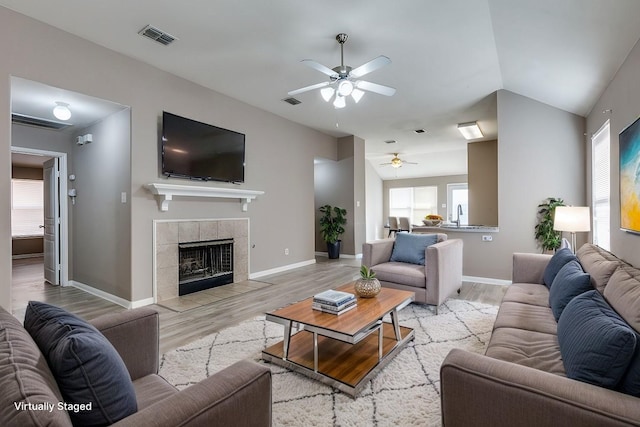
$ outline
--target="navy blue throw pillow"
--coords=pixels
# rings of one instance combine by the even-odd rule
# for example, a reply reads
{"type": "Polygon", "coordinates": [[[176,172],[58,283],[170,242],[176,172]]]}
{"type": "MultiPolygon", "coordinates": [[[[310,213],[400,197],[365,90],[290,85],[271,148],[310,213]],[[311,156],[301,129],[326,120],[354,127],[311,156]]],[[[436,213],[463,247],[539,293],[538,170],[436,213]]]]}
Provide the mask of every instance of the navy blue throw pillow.
{"type": "Polygon", "coordinates": [[[635,352],[636,342],[636,334],[608,304],[600,293],[594,289],[576,297],[569,302],[562,313],[558,322],[558,338],[561,354],[567,377],[592,384],[612,389],[618,385],[626,371],[635,352]]]}
{"type": "Polygon", "coordinates": [[[395,262],[402,262],[423,265],[425,264],[425,248],[437,243],[437,234],[421,234],[397,233],[390,261],[395,262]]]}
{"type": "Polygon", "coordinates": [[[550,260],[544,272],[543,276],[544,284],[549,288],[550,288],[556,275],[565,264],[572,260],[577,260],[576,256],[573,254],[569,248],[563,248],[558,250],[557,250],[550,260]]]}
{"type": "Polygon", "coordinates": [[[560,269],[553,282],[549,292],[549,303],[556,321],[558,321],[562,312],[567,304],[575,297],[583,293],[593,289],[590,279],[590,275],[584,272],[579,262],[575,260],[571,260],[560,269]]]}
{"type": "Polygon", "coordinates": [[[136,412],[137,404],[135,393],[131,379],[124,363],[111,343],[94,327],[82,319],[58,307],[43,303],[31,301],[27,306],[24,325],[44,355],[60,389],[70,417],[74,425],[91,426],[111,424],[136,412]]]}

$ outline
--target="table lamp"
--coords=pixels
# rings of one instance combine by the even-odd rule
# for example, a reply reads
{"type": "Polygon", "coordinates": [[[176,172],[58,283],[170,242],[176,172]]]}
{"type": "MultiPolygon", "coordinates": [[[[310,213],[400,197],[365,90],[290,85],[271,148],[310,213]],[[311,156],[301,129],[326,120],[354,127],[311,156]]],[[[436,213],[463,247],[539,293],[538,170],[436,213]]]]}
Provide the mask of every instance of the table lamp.
{"type": "Polygon", "coordinates": [[[590,231],[590,211],[589,207],[568,206],[559,206],[555,208],[554,221],[554,230],[559,231],[571,232],[571,243],[574,254],[576,250],[576,241],[575,232],[586,232],[590,231]]]}

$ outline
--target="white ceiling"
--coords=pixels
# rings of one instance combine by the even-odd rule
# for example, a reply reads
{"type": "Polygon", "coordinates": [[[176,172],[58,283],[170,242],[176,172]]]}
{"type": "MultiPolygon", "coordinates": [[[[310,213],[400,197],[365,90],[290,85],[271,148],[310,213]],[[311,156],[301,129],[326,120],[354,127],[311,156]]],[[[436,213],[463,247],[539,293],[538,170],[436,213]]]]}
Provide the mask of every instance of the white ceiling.
{"type": "Polygon", "coordinates": [[[191,0],[169,2],[149,0],[68,0],[59,3],[46,0],[0,0],[0,4],[89,40],[255,106],[335,136],[354,134],[366,140],[366,155],[384,179],[466,173],[465,142],[456,130],[456,123],[478,120],[488,140],[497,136],[495,91],[505,89],[576,114],[586,115],[640,37],[640,0],[455,0],[447,1],[405,0],[398,2],[383,0],[320,1],[280,0],[191,0]],[[342,31],[350,36],[344,47],[345,63],[355,68],[379,55],[387,55],[393,63],[366,76],[366,80],[396,88],[398,93],[389,98],[368,92],[360,103],[338,111],[322,100],[317,90],[296,96],[302,103],[295,107],[282,102],[288,91],[323,81],[326,76],[299,63],[303,59],[313,59],[332,68],[340,64],[340,48],[334,37],[342,31]],[[149,23],[179,38],[171,46],[162,46],[136,34],[149,23]],[[392,152],[399,152],[402,159],[420,163],[396,169],[376,166],[390,160],[392,152]],[[425,128],[428,132],[417,136],[412,130],[425,128]],[[395,145],[385,145],[384,140],[398,140],[395,145]]]}

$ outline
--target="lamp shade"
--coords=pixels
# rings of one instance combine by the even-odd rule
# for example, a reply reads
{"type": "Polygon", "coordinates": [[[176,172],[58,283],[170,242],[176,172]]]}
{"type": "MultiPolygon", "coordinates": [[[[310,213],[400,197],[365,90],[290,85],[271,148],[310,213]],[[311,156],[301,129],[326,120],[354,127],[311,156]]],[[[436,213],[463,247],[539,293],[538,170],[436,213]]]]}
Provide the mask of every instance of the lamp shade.
{"type": "Polygon", "coordinates": [[[570,232],[586,232],[590,231],[591,220],[590,219],[590,211],[589,207],[560,206],[555,208],[554,225],[554,230],[570,232]]]}

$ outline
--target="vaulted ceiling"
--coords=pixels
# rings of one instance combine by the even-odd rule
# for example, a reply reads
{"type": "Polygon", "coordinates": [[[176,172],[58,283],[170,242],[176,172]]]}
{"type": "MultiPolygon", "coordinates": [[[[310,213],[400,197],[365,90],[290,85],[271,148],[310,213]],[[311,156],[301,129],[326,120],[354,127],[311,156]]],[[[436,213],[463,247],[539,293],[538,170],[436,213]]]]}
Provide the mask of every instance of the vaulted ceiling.
{"type": "Polygon", "coordinates": [[[0,4],[9,8],[252,105],[335,136],[354,134],[366,140],[366,155],[384,179],[466,172],[466,142],[456,130],[457,123],[478,120],[487,140],[497,136],[495,92],[502,88],[579,115],[586,115],[640,37],[640,2],[636,0],[406,0],[400,1],[364,0],[339,1],[261,0],[189,0],[174,2],[151,0],[67,0],[61,3],[44,0],[0,0],[0,4]],[[393,63],[367,75],[366,80],[397,88],[392,98],[367,92],[359,104],[337,110],[323,101],[318,90],[295,96],[302,103],[294,107],[282,101],[290,90],[324,81],[327,76],[300,63],[304,59],[312,59],[331,68],[340,65],[340,48],[334,37],[340,32],[350,35],[344,47],[344,62],[354,68],[380,55],[387,55],[393,63]],[[179,38],[167,47],[137,34],[149,23],[179,38]],[[378,166],[390,160],[392,152],[400,152],[401,158],[420,163],[396,169],[378,166]],[[425,129],[427,133],[415,134],[414,129],[425,129]],[[397,140],[396,145],[385,144],[386,140],[397,140]]]}

